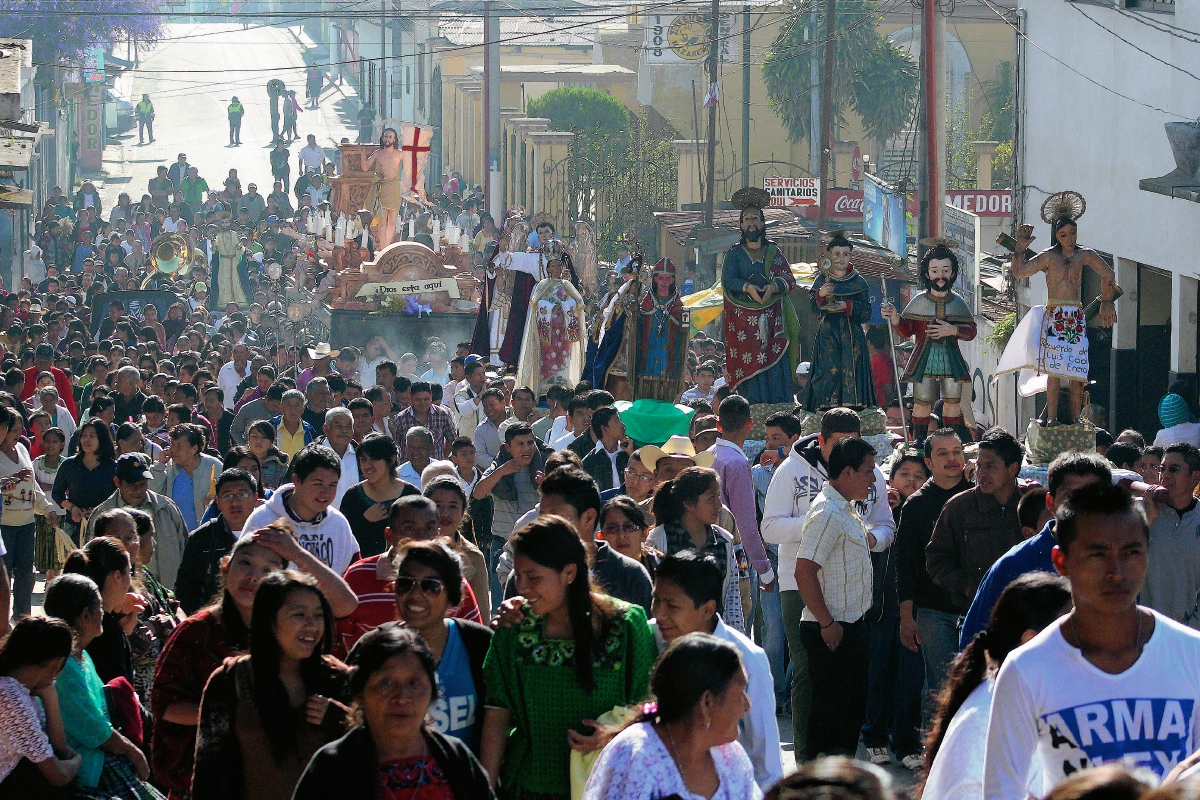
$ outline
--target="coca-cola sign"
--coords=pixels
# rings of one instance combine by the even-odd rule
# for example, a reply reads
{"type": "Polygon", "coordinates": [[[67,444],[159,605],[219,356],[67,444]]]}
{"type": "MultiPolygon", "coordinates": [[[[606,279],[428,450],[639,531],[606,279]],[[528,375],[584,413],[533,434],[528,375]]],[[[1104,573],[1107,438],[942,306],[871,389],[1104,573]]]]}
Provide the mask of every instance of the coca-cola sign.
{"type": "MultiPolygon", "coordinates": [[[[827,193],[827,200],[830,216],[834,218],[842,218],[860,220],[862,215],[863,194],[862,190],[829,189],[827,193]]],[[[816,207],[805,208],[806,216],[815,218],[819,212],[816,207]]]]}
{"type": "Polygon", "coordinates": [[[848,190],[846,191],[831,191],[829,199],[831,213],[838,216],[862,215],[863,195],[862,190],[848,190]]]}

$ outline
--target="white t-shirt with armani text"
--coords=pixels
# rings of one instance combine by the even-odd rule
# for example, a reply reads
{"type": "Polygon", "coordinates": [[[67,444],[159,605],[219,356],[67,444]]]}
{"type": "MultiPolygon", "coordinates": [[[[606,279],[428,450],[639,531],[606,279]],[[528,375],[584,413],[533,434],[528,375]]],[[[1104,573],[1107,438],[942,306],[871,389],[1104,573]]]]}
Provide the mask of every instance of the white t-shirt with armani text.
{"type": "Polygon", "coordinates": [[[1041,760],[1043,797],[1073,773],[1108,762],[1150,769],[1161,777],[1200,746],[1195,715],[1200,696],[1200,633],[1155,613],[1156,627],[1135,665],[1115,676],[1097,668],[1063,638],[1061,619],[1007,657],[997,676],[987,736],[984,778],[984,800],[1010,800],[1027,796],[1026,781],[1033,759],[1041,760]]]}

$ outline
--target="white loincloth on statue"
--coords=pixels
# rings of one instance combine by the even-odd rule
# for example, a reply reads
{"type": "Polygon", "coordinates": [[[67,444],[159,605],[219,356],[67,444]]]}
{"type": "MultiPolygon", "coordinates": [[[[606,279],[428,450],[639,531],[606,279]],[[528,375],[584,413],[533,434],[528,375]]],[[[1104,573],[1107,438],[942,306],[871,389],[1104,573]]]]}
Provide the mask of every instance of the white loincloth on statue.
{"type": "Polygon", "coordinates": [[[1000,375],[1019,371],[1018,391],[1021,396],[1029,397],[1046,391],[1049,377],[1054,376],[1062,379],[1086,383],[1088,379],[1088,341],[1084,316],[1081,306],[1054,305],[1048,306],[1040,305],[1032,308],[1019,323],[1007,344],[994,373],[1000,375]]]}

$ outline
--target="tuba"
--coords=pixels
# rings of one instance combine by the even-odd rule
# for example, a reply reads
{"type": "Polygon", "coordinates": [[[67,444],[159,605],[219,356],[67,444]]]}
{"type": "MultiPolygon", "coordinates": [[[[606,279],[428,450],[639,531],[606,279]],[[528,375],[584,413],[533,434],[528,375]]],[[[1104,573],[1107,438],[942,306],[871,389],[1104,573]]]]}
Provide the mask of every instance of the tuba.
{"type": "Polygon", "coordinates": [[[161,275],[173,276],[188,273],[195,259],[195,248],[189,237],[180,233],[163,233],[153,240],[149,249],[147,274],[139,287],[144,290],[157,278],[161,275]]]}

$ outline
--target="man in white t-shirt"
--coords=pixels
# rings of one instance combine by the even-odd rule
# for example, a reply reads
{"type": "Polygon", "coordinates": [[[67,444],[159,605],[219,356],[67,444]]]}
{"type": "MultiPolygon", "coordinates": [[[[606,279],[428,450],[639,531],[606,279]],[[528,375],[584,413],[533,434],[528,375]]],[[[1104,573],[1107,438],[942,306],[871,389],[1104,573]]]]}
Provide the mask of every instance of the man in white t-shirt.
{"type": "Polygon", "coordinates": [[[239,536],[247,536],[279,519],[286,519],[301,546],[339,575],[343,575],[350,565],[359,559],[359,548],[348,521],[332,504],[337,493],[342,470],[340,459],[330,447],[312,444],[299,452],[294,459],[294,483],[281,485],[266,503],[252,512],[239,536]]]}
{"type": "Polygon", "coordinates": [[[1144,515],[1127,490],[1102,482],[1077,488],[1056,513],[1053,567],[1070,581],[1074,610],[1007,657],[997,677],[987,738],[984,779],[984,800],[1010,800],[1027,796],[1026,779],[1032,765],[1042,768],[1041,797],[1074,773],[1106,762],[1143,767],[1163,777],[1200,744],[1195,712],[1200,701],[1200,634],[1136,603],[1147,571],[1149,533],[1144,515]]]}
{"type": "Polygon", "coordinates": [[[325,150],[317,145],[316,136],[310,134],[307,138],[307,146],[301,149],[298,156],[299,164],[299,174],[303,175],[309,170],[314,170],[320,173],[326,160],[325,150]]]}

